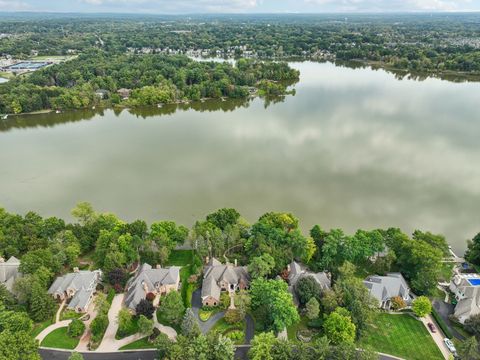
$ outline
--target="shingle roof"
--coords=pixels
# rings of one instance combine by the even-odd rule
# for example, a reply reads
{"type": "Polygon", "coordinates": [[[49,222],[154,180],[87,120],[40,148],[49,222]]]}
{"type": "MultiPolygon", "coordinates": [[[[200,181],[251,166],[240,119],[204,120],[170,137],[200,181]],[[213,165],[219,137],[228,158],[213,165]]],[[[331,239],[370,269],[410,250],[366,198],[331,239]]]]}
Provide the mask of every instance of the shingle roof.
{"type": "Polygon", "coordinates": [[[290,265],[289,281],[289,285],[293,288],[301,278],[309,276],[313,277],[319,285],[321,285],[322,289],[329,289],[331,286],[331,281],[326,272],[314,273],[310,271],[304,266],[294,261],[290,265]]]}
{"type": "Polygon", "coordinates": [[[173,285],[179,283],[180,279],[180,267],[173,266],[169,268],[164,268],[154,269],[148,264],[142,264],[137,271],[136,275],[127,283],[127,293],[125,297],[125,303],[130,309],[134,310],[139,302],[146,297],[145,286],[149,292],[154,292],[156,288],[165,285],[173,285]]]}
{"type": "Polygon", "coordinates": [[[49,294],[64,293],[68,289],[72,289],[77,291],[83,288],[90,289],[96,285],[96,280],[98,276],[98,271],[78,271],[80,272],[69,273],[62,277],[58,277],[50,287],[48,291],[49,294]]]}
{"type": "Polygon", "coordinates": [[[222,281],[231,284],[239,284],[240,282],[249,283],[249,275],[246,267],[221,264],[216,258],[212,258],[204,269],[204,278],[201,295],[203,299],[210,296],[218,300],[219,300],[221,290],[219,284],[222,281]]]}
{"type": "Polygon", "coordinates": [[[13,284],[17,278],[21,277],[21,273],[19,272],[20,260],[12,256],[5,262],[0,262],[0,283],[5,285],[6,289],[10,291],[12,290],[13,284]]]}
{"type": "Polygon", "coordinates": [[[365,286],[370,290],[370,294],[375,298],[381,303],[392,298],[396,296],[401,296],[402,298],[409,297],[409,290],[408,285],[403,277],[400,273],[388,273],[387,276],[380,276],[374,275],[367,277],[364,281],[365,286]]]}

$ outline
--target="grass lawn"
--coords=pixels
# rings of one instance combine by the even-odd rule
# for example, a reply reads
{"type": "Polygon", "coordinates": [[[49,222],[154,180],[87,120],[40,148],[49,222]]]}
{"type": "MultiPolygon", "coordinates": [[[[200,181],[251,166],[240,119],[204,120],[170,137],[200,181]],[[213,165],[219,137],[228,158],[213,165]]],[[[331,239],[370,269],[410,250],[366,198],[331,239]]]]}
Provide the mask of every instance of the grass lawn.
{"type": "Polygon", "coordinates": [[[61,314],[61,320],[79,319],[81,317],[86,314],[82,313],[78,313],[73,310],[65,309],[64,309],[61,314]]]}
{"type": "Polygon", "coordinates": [[[79,342],[79,338],[73,338],[68,335],[67,332],[68,327],[63,327],[55,330],[48,334],[44,340],[42,341],[41,346],[46,347],[65,349],[72,350],[77,346],[79,342]]]}
{"type": "Polygon", "coordinates": [[[184,266],[188,265],[192,263],[193,255],[193,251],[191,250],[173,250],[171,253],[169,258],[167,262],[167,266],[184,266]]]}
{"type": "Polygon", "coordinates": [[[225,335],[227,337],[231,338],[235,345],[240,345],[244,343],[245,339],[246,321],[244,320],[236,324],[228,324],[223,317],[214,325],[210,331],[210,333],[216,333],[225,335]]]}
{"type": "Polygon", "coordinates": [[[53,324],[53,319],[49,319],[43,322],[34,324],[31,334],[34,338],[41,333],[44,329],[53,324]]]}
{"type": "Polygon", "coordinates": [[[373,322],[366,330],[360,342],[360,345],[367,345],[379,352],[390,354],[411,360],[433,360],[442,359],[443,357],[428,331],[421,322],[408,315],[393,315],[381,313],[377,315],[373,322]]]}
{"type": "Polygon", "coordinates": [[[145,337],[136,341],[126,345],[120,348],[120,350],[127,350],[146,349],[155,349],[155,346],[151,343],[148,341],[148,337],[145,337]]]}

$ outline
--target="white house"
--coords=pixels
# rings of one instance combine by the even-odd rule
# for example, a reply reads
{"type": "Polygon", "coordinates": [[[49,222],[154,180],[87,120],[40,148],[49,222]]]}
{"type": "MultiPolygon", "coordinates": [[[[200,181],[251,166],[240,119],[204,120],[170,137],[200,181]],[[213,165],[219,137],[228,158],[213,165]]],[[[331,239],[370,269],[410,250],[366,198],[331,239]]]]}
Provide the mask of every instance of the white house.
{"type": "Polygon", "coordinates": [[[456,274],[451,281],[449,288],[455,296],[457,303],[454,314],[462,324],[470,317],[480,313],[480,274],[456,274]]]}

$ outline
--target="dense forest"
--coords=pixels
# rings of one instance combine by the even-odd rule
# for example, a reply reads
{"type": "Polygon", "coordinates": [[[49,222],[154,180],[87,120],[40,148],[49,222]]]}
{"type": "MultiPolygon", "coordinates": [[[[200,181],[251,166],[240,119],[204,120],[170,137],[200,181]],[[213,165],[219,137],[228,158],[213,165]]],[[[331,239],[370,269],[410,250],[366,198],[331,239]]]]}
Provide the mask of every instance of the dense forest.
{"type": "Polygon", "coordinates": [[[108,104],[122,104],[128,106],[167,104],[187,100],[198,100],[206,98],[244,98],[257,93],[261,96],[286,94],[288,86],[299,80],[299,73],[283,62],[266,62],[254,60],[240,59],[235,64],[214,62],[197,62],[183,55],[138,55],[112,54],[101,50],[91,49],[73,60],[37,71],[27,76],[19,76],[0,87],[0,113],[14,113],[31,112],[44,109],[78,109],[96,105],[106,99],[108,104]],[[117,89],[128,89],[128,99],[117,94],[117,89]]]}
{"type": "Polygon", "coordinates": [[[187,18],[175,16],[133,16],[121,15],[80,17],[75,15],[50,16],[47,21],[39,15],[19,15],[0,18],[0,33],[10,35],[0,40],[0,53],[28,57],[33,49],[41,55],[57,55],[83,52],[92,47],[102,47],[108,51],[120,54],[128,52],[185,52],[202,50],[204,55],[239,57],[256,57],[266,59],[288,59],[292,58],[340,60],[357,60],[379,63],[386,67],[412,71],[443,72],[480,72],[480,17],[476,14],[454,14],[334,15],[266,15],[192,16],[187,18]]]}

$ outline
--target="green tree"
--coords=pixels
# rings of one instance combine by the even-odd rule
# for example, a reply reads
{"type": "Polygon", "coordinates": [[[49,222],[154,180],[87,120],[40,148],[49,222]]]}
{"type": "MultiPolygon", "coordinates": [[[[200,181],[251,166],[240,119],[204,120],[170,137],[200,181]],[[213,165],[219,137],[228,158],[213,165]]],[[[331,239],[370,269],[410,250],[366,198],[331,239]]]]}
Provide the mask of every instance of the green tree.
{"type": "Polygon", "coordinates": [[[40,322],[52,317],[55,311],[55,304],[52,296],[47,293],[45,289],[43,289],[39,283],[34,283],[32,287],[31,294],[29,301],[29,313],[31,318],[36,322],[40,322]]]}
{"type": "Polygon", "coordinates": [[[309,318],[311,320],[318,318],[320,311],[319,304],[316,298],[312,297],[307,303],[305,309],[307,318],[309,318]]]}
{"type": "Polygon", "coordinates": [[[277,342],[275,335],[271,332],[265,332],[254,336],[251,343],[251,347],[248,353],[248,358],[251,360],[274,360],[272,353],[272,351],[277,342]]]}
{"type": "Polygon", "coordinates": [[[268,254],[264,254],[253,258],[248,266],[248,272],[252,278],[265,277],[269,275],[272,271],[275,265],[275,261],[273,257],[268,254]]]}
{"type": "Polygon", "coordinates": [[[230,208],[224,208],[220,209],[213,213],[206,216],[207,221],[213,224],[221,230],[225,230],[227,226],[231,226],[236,224],[240,218],[240,213],[234,209],[230,208]]]}
{"type": "Polygon", "coordinates": [[[160,304],[158,311],[162,313],[162,317],[167,320],[169,324],[173,324],[177,325],[181,323],[185,310],[183,300],[179,292],[175,291],[171,291],[161,299],[160,304]]]}
{"type": "Polygon", "coordinates": [[[466,320],[465,321],[465,326],[466,330],[473,334],[477,336],[480,336],[480,314],[476,314],[476,315],[471,316],[466,320]]]}
{"type": "Polygon", "coordinates": [[[10,330],[6,330],[0,333],[0,359],[5,360],[42,360],[38,352],[38,345],[28,332],[23,331],[15,332],[11,332],[10,330]]]}
{"type": "Polygon", "coordinates": [[[466,259],[473,264],[478,265],[480,266],[480,233],[478,233],[473,239],[468,241],[468,247],[465,256],[466,259]]]}
{"type": "Polygon", "coordinates": [[[76,206],[71,212],[72,216],[79,221],[80,224],[84,226],[88,224],[93,222],[97,218],[97,214],[94,210],[91,204],[87,202],[81,202],[76,205],[76,206]]]}
{"type": "Polygon", "coordinates": [[[148,336],[151,335],[151,334],[153,330],[154,324],[153,320],[147,319],[145,316],[141,315],[140,315],[138,320],[138,324],[139,332],[144,335],[148,336]]]}
{"type": "Polygon", "coordinates": [[[424,296],[421,296],[413,300],[412,307],[413,312],[414,312],[417,317],[424,317],[431,313],[432,309],[432,306],[430,301],[428,297],[424,296]]]}
{"type": "Polygon", "coordinates": [[[251,296],[251,309],[258,314],[262,314],[262,316],[266,330],[273,330],[279,332],[285,328],[299,321],[299,316],[291,295],[288,291],[288,287],[286,283],[280,280],[266,280],[262,278],[257,278],[251,284],[250,294],[251,296]]]}
{"type": "Polygon", "coordinates": [[[458,354],[461,360],[479,360],[480,358],[480,349],[479,344],[475,336],[472,336],[464,341],[458,348],[458,354]]]}
{"type": "Polygon", "coordinates": [[[200,328],[197,320],[196,317],[191,308],[188,308],[185,313],[181,326],[182,333],[184,336],[191,337],[195,337],[201,334],[200,328]]]}
{"type": "Polygon", "coordinates": [[[122,308],[119,312],[117,316],[118,326],[118,334],[123,337],[127,334],[128,330],[131,326],[132,325],[133,317],[131,313],[128,309],[124,308],[122,308]]]}
{"type": "Polygon", "coordinates": [[[70,336],[75,338],[80,336],[84,333],[85,329],[85,325],[81,320],[77,319],[73,319],[68,326],[68,330],[67,331],[70,336]]]}
{"type": "Polygon", "coordinates": [[[354,343],[355,339],[356,330],[355,325],[349,315],[348,311],[342,308],[339,308],[327,316],[324,322],[323,327],[325,334],[328,338],[333,344],[354,343]]]}
{"type": "Polygon", "coordinates": [[[29,332],[31,331],[33,326],[32,321],[29,317],[25,312],[19,312],[6,310],[0,303],[0,332],[3,331],[8,330],[12,332],[18,332],[22,331],[29,332]]]}
{"type": "Polygon", "coordinates": [[[305,276],[300,279],[295,286],[295,292],[300,303],[303,307],[310,299],[314,298],[318,300],[321,298],[322,290],[320,284],[311,276],[305,276]]]}

